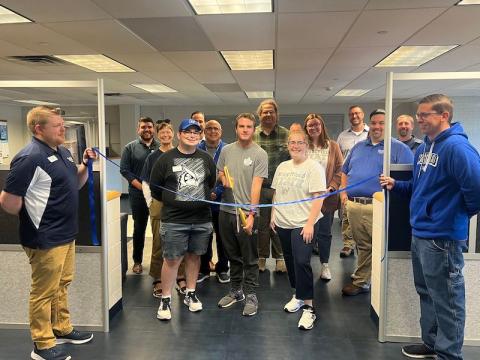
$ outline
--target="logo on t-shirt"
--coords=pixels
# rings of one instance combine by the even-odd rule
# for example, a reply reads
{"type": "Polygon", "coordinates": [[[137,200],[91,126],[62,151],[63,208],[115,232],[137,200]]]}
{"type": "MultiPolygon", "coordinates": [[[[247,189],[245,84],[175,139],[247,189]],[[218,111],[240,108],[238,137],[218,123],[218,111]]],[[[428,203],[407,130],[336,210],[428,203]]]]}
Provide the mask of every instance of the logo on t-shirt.
{"type": "Polygon", "coordinates": [[[428,165],[430,165],[434,167],[436,167],[438,163],[438,154],[432,153],[422,153],[419,157],[417,164],[423,166],[428,163],[428,165]]]}
{"type": "Polygon", "coordinates": [[[186,187],[195,187],[199,185],[199,181],[198,178],[195,173],[186,168],[183,168],[179,178],[179,184],[178,189],[181,190],[185,188],[186,187]]]}
{"type": "Polygon", "coordinates": [[[181,195],[182,194],[186,194],[190,197],[205,199],[206,198],[204,185],[206,173],[203,160],[199,158],[174,158],[174,168],[180,168],[182,170],[174,173],[177,179],[177,190],[180,194],[175,195],[175,200],[182,201],[191,201],[191,199],[181,195]]]}
{"type": "Polygon", "coordinates": [[[249,157],[247,158],[245,158],[243,162],[245,166],[251,166],[253,162],[251,158],[249,157]]]}

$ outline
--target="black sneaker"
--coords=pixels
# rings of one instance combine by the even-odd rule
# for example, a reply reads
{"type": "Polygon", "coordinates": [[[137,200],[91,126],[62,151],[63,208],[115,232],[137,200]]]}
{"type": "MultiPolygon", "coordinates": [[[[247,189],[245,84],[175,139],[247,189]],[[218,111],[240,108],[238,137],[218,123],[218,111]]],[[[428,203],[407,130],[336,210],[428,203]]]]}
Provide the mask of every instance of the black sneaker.
{"type": "Polygon", "coordinates": [[[62,351],[58,346],[56,346],[46,349],[41,350],[37,349],[36,345],[34,345],[34,348],[31,353],[31,359],[36,360],[70,360],[71,356],[62,351]]]}
{"type": "Polygon", "coordinates": [[[157,319],[162,320],[166,321],[171,320],[171,308],[170,304],[171,298],[169,297],[167,298],[162,298],[161,301],[160,305],[157,312],[157,319]]]}
{"type": "Polygon", "coordinates": [[[219,283],[229,283],[230,281],[230,277],[228,273],[226,272],[220,272],[222,273],[217,273],[216,276],[219,283]]]}
{"type": "Polygon", "coordinates": [[[187,292],[184,299],[184,304],[188,307],[191,312],[197,312],[202,310],[203,309],[203,305],[202,304],[196,295],[195,291],[190,291],[192,292],[187,292]]]}
{"type": "Polygon", "coordinates": [[[56,335],[56,343],[59,344],[69,343],[74,344],[82,344],[90,342],[93,338],[93,334],[89,332],[83,332],[73,329],[69,334],[62,336],[56,335]]]}
{"type": "Polygon", "coordinates": [[[426,345],[424,344],[414,344],[412,345],[407,345],[403,347],[402,348],[402,354],[410,358],[421,359],[431,358],[435,359],[437,357],[435,351],[426,345]]]}
{"type": "Polygon", "coordinates": [[[200,283],[209,278],[210,276],[209,274],[199,273],[198,276],[197,283],[200,283]]]}

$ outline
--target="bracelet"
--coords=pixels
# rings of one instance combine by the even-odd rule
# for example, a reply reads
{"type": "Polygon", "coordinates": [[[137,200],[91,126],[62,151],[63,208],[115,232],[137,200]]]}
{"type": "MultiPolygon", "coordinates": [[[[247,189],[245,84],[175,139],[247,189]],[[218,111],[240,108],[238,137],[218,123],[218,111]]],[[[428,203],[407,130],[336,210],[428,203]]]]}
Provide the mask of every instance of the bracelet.
{"type": "Polygon", "coordinates": [[[86,163],[82,158],[82,163],[84,166],[88,166],[88,162],[86,163]]]}

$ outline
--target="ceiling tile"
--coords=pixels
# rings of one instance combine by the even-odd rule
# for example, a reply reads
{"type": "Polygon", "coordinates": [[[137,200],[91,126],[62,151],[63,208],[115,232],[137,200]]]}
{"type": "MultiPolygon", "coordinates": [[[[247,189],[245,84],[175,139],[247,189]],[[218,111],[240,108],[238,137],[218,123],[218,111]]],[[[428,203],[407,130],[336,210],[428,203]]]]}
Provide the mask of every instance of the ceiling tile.
{"type": "Polygon", "coordinates": [[[277,0],[276,3],[279,13],[292,13],[305,12],[312,13],[310,12],[331,11],[342,11],[361,10],[369,0],[345,0],[341,1],[335,0],[294,0],[296,1],[288,0],[277,0]]]}
{"type": "Polygon", "coordinates": [[[275,81],[274,70],[255,70],[251,71],[232,71],[233,75],[236,79],[241,88],[246,91],[273,91],[275,86],[275,81]]]}
{"type": "Polygon", "coordinates": [[[230,70],[226,71],[210,71],[206,72],[198,71],[190,71],[189,74],[196,80],[201,83],[215,84],[218,83],[235,83],[236,81],[231,74],[230,70]]]}
{"type": "Polygon", "coordinates": [[[36,22],[74,21],[83,20],[87,20],[108,19],[112,17],[104,11],[92,1],[86,0],[79,1],[77,0],[43,0],[39,1],[23,0],[3,0],[2,5],[36,22]]]}
{"type": "Polygon", "coordinates": [[[35,54],[44,55],[59,54],[60,50],[64,54],[86,54],[92,51],[92,48],[86,46],[81,43],[59,33],[46,27],[46,26],[34,23],[30,23],[26,24],[9,24],[1,25],[0,38],[1,39],[13,44],[27,48],[35,52],[35,54]]]}
{"type": "Polygon", "coordinates": [[[400,1],[396,0],[370,0],[365,8],[368,9],[410,9],[443,7],[445,8],[453,5],[460,0],[404,0],[400,1]]]}
{"type": "Polygon", "coordinates": [[[393,10],[378,10],[364,11],[357,20],[342,43],[342,47],[379,46],[384,46],[395,47],[401,45],[404,41],[421,28],[427,23],[434,19],[445,10],[441,8],[436,8],[432,9],[415,9],[393,10]],[[405,19],[408,19],[408,26],[406,26],[405,19]],[[388,32],[383,34],[377,33],[384,31],[388,32]]]}
{"type": "Polygon", "coordinates": [[[181,71],[181,69],[176,66],[168,59],[161,54],[157,52],[151,53],[115,53],[106,52],[105,55],[109,56],[117,61],[138,71],[146,73],[151,72],[166,72],[181,71]]]}
{"type": "Polygon", "coordinates": [[[278,32],[277,37],[278,49],[289,48],[302,48],[306,49],[313,48],[327,48],[336,47],[347,31],[357,16],[357,12],[331,12],[327,13],[289,14],[278,14],[278,32]]]}
{"type": "Polygon", "coordinates": [[[275,14],[267,13],[265,14],[217,15],[210,15],[198,16],[196,19],[202,27],[214,46],[218,50],[266,50],[275,48],[275,14]]]}
{"type": "Polygon", "coordinates": [[[211,91],[217,93],[224,93],[241,92],[242,89],[240,88],[238,84],[234,83],[220,84],[204,84],[206,83],[202,84],[202,85],[211,91]]]}
{"type": "Polygon", "coordinates": [[[416,70],[416,72],[423,72],[446,71],[459,71],[470,66],[480,63],[480,46],[474,46],[466,45],[458,48],[454,49],[435,59],[423,65],[416,70]]]}
{"type": "Polygon", "coordinates": [[[340,68],[359,67],[371,67],[373,66],[389,54],[395,49],[391,47],[349,47],[343,48],[338,48],[327,64],[340,68]]]}
{"type": "Polygon", "coordinates": [[[296,69],[300,70],[305,69],[315,69],[320,70],[325,64],[327,60],[331,55],[334,49],[335,48],[325,48],[323,49],[281,49],[276,52],[275,62],[275,66],[278,70],[291,69],[296,69]]]}
{"type": "Polygon", "coordinates": [[[170,61],[183,70],[188,72],[193,71],[224,71],[228,70],[228,67],[219,53],[215,51],[183,51],[181,52],[164,52],[161,54],[170,60],[170,61]]]}
{"type": "Polygon", "coordinates": [[[465,44],[479,36],[479,29],[478,20],[480,17],[480,6],[454,6],[426,26],[406,41],[404,45],[452,45],[456,44],[460,45],[465,44]]]}
{"type": "Polygon", "coordinates": [[[86,22],[82,21],[74,22],[50,23],[44,25],[59,33],[64,35],[84,44],[88,43],[89,47],[98,53],[111,52],[115,52],[119,53],[124,52],[142,53],[155,52],[153,48],[138,38],[127,29],[117,22],[112,20],[104,20],[100,21],[90,21],[86,22]]]}
{"type": "Polygon", "coordinates": [[[137,18],[160,17],[169,17],[192,16],[194,11],[187,5],[186,1],[172,0],[163,0],[159,1],[145,0],[94,0],[97,4],[114,17],[119,18],[137,18]]]}
{"type": "Polygon", "coordinates": [[[174,17],[172,18],[164,18],[120,19],[121,22],[138,36],[146,41],[160,51],[203,51],[214,50],[213,46],[201,27],[198,24],[193,17],[174,17]]]}

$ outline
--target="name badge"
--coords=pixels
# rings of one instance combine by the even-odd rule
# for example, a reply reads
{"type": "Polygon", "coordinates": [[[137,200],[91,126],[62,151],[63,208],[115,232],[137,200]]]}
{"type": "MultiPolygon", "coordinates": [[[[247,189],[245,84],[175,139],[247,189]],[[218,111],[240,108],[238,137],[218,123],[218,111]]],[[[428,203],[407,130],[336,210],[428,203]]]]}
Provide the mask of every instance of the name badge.
{"type": "Polygon", "coordinates": [[[48,157],[48,160],[52,163],[58,160],[58,159],[55,155],[51,155],[53,156],[48,157]]]}
{"type": "Polygon", "coordinates": [[[182,166],[180,165],[176,165],[178,166],[172,166],[172,172],[181,172],[182,170],[182,166]]]}

